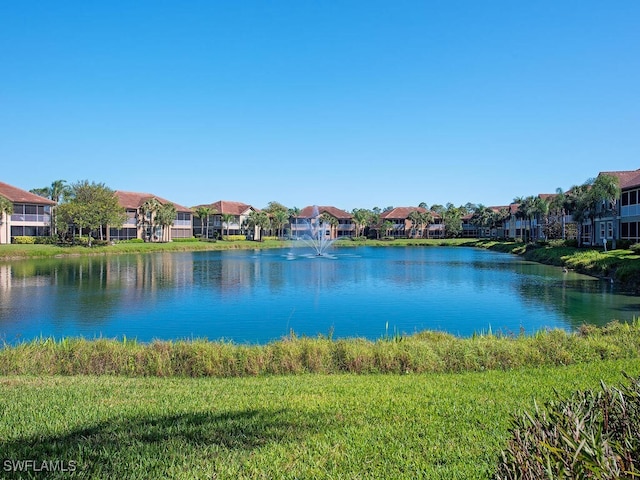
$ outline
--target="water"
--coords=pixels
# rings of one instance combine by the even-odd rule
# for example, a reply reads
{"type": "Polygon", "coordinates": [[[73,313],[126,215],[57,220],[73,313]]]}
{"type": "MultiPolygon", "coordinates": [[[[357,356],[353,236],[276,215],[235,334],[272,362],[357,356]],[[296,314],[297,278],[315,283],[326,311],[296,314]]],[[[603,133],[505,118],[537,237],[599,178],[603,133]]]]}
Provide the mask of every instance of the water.
{"type": "Polygon", "coordinates": [[[45,336],[72,336],[122,338],[136,338],[141,341],[194,338],[224,339],[240,343],[264,343],[281,338],[293,330],[297,335],[378,338],[396,333],[411,333],[427,329],[441,330],[466,337],[481,332],[532,333],[546,327],[572,330],[584,323],[602,325],[613,319],[627,321],[640,314],[640,298],[617,293],[609,283],[556,268],[522,261],[519,257],[477,249],[437,247],[356,247],[331,250],[328,256],[317,257],[304,248],[257,251],[195,252],[71,258],[0,263],[0,339],[10,343],[45,336]]]}

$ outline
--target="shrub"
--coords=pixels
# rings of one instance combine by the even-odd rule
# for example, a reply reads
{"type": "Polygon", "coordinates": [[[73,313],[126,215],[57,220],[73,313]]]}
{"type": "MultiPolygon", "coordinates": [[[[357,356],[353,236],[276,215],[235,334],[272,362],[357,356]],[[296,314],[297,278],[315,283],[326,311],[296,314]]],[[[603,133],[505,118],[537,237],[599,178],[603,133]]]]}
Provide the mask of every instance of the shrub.
{"type": "Polygon", "coordinates": [[[34,237],[35,239],[35,244],[52,245],[54,245],[58,243],[58,241],[56,237],[47,236],[44,236],[40,237],[34,237]]]}
{"type": "Polygon", "coordinates": [[[495,475],[495,479],[590,478],[606,479],[637,478],[640,474],[640,437],[637,433],[640,429],[640,379],[628,379],[632,382],[619,388],[602,386],[602,392],[589,391],[576,392],[570,399],[550,401],[543,410],[537,407],[534,414],[525,413],[515,418],[511,430],[512,435],[504,452],[495,475]]]}
{"type": "Polygon", "coordinates": [[[636,253],[640,253],[640,243],[636,243],[632,245],[628,248],[633,252],[636,253]]]}
{"type": "Polygon", "coordinates": [[[125,244],[145,243],[143,239],[135,238],[134,238],[132,239],[118,241],[118,243],[125,244]]]}
{"type": "Polygon", "coordinates": [[[192,242],[198,242],[199,240],[199,239],[194,237],[191,237],[187,238],[173,238],[172,241],[175,242],[181,243],[192,242]]]}
{"type": "Polygon", "coordinates": [[[36,237],[28,236],[16,236],[12,238],[12,243],[17,244],[35,244],[36,242],[36,237]]]}

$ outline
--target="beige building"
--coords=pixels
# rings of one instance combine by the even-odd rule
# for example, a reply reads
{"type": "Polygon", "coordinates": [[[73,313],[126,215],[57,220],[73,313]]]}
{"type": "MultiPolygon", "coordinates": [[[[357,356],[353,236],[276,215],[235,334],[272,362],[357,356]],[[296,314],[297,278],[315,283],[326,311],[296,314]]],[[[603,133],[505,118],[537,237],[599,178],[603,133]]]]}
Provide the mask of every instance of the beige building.
{"type": "Polygon", "coordinates": [[[127,218],[124,224],[118,227],[110,226],[108,233],[111,240],[143,239],[149,241],[162,241],[162,227],[151,222],[149,218],[142,213],[142,208],[145,202],[154,199],[161,205],[172,203],[176,209],[177,213],[168,235],[163,238],[170,240],[177,238],[193,238],[192,215],[191,209],[170,201],[161,197],[148,193],[117,191],[115,193],[120,205],[125,209],[127,218]]]}
{"type": "Polygon", "coordinates": [[[0,182],[0,195],[10,201],[13,205],[12,213],[8,214],[5,212],[0,213],[0,244],[4,244],[11,243],[12,238],[17,236],[46,237],[51,235],[52,210],[56,204],[54,201],[48,199],[2,182],[0,182]]]}

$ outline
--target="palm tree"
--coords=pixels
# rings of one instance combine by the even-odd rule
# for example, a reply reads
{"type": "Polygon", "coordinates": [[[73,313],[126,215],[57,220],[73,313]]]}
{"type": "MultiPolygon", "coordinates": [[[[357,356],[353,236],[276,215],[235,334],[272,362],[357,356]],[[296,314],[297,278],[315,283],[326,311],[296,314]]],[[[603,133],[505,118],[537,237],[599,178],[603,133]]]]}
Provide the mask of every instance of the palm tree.
{"type": "MultiPolygon", "coordinates": [[[[290,235],[293,235],[294,227],[293,229],[294,219],[297,226],[297,219],[302,211],[297,207],[293,207],[288,210],[290,229],[290,235]]],[[[296,227],[296,238],[298,233],[296,227]]]]}
{"type": "Polygon", "coordinates": [[[251,227],[258,228],[259,241],[263,241],[262,231],[268,229],[270,226],[270,221],[269,217],[267,213],[263,211],[251,211],[247,219],[247,224],[251,227]]]}
{"type": "Polygon", "coordinates": [[[68,197],[70,193],[70,187],[66,184],[66,180],[56,180],[52,182],[49,191],[49,198],[55,202],[59,204],[63,197],[68,197]]]}
{"type": "Polygon", "coordinates": [[[616,227],[617,221],[616,217],[617,213],[617,200],[620,196],[621,192],[619,178],[608,174],[601,174],[594,180],[590,194],[591,194],[594,213],[597,212],[600,217],[611,215],[613,218],[612,224],[613,230],[613,248],[615,248],[615,242],[617,234],[616,227]]]}
{"type": "Polygon", "coordinates": [[[289,219],[289,215],[288,211],[280,210],[280,209],[275,211],[272,215],[272,219],[273,225],[276,230],[276,236],[283,237],[283,231],[284,227],[289,219]]]}
{"type": "Polygon", "coordinates": [[[0,220],[4,223],[6,227],[7,243],[11,242],[10,241],[9,221],[9,217],[13,212],[14,207],[12,202],[6,198],[0,195],[0,220]]]}
{"type": "Polygon", "coordinates": [[[145,229],[145,241],[153,241],[154,232],[153,231],[156,224],[156,220],[155,217],[160,205],[157,199],[153,198],[148,198],[140,207],[140,216],[141,214],[140,222],[141,226],[145,229]]]}
{"type": "Polygon", "coordinates": [[[388,236],[389,232],[393,227],[393,223],[389,220],[385,220],[382,225],[381,228],[384,233],[383,236],[384,237],[388,236]]]}
{"type": "Polygon", "coordinates": [[[198,207],[195,211],[195,215],[200,219],[201,225],[201,236],[204,231],[205,239],[208,239],[209,221],[209,217],[215,214],[215,209],[208,207],[198,207]]]}
{"type": "Polygon", "coordinates": [[[583,236],[583,225],[586,220],[589,219],[590,213],[589,191],[593,180],[588,180],[581,185],[573,186],[569,191],[567,195],[567,203],[568,213],[572,216],[577,228],[577,234],[578,246],[582,246],[583,236]]]}
{"type": "Polygon", "coordinates": [[[161,236],[163,241],[171,241],[170,228],[174,223],[176,218],[177,211],[175,205],[171,203],[167,203],[158,207],[155,215],[157,224],[161,226],[162,230],[161,236]]]}
{"type": "Polygon", "coordinates": [[[429,236],[429,226],[433,223],[434,219],[434,217],[433,213],[429,210],[426,211],[421,213],[420,217],[419,221],[420,219],[421,228],[423,232],[423,237],[426,230],[426,237],[428,240],[429,236]]]}
{"type": "Polygon", "coordinates": [[[360,236],[364,228],[367,224],[369,218],[372,213],[365,209],[354,209],[352,212],[352,217],[355,224],[356,230],[356,237],[360,236]]]}
{"type": "MultiPolygon", "coordinates": [[[[228,240],[230,223],[235,219],[235,215],[228,213],[223,213],[221,216],[223,229],[224,227],[226,224],[227,238],[228,240]]],[[[223,230],[223,234],[224,234],[224,230],[223,230]]]]}

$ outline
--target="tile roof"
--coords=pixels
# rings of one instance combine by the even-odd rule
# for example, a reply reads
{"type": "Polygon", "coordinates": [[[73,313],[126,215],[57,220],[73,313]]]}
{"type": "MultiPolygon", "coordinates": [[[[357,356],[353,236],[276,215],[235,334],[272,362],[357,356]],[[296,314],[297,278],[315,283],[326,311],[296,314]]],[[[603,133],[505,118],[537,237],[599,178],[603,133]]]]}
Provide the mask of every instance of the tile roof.
{"type": "Polygon", "coordinates": [[[215,212],[215,214],[231,214],[236,216],[246,214],[250,210],[258,211],[250,205],[241,202],[227,201],[221,200],[214,203],[208,204],[197,205],[192,208],[194,211],[201,207],[205,207],[213,209],[215,212]]]}
{"type": "Polygon", "coordinates": [[[335,207],[331,206],[307,206],[300,211],[299,218],[314,218],[319,215],[326,213],[338,219],[351,219],[352,215],[345,211],[335,207]]]}
{"type": "Polygon", "coordinates": [[[640,186],[640,169],[636,170],[630,171],[622,171],[600,172],[599,175],[608,175],[617,177],[619,180],[621,189],[636,187],[640,186]]]}
{"type": "MultiPolygon", "coordinates": [[[[412,212],[417,211],[421,213],[426,213],[427,209],[420,207],[397,207],[385,212],[383,212],[380,216],[381,219],[407,219],[412,212]]],[[[431,212],[434,217],[438,216],[435,212],[431,212]]]]}
{"type": "Polygon", "coordinates": [[[191,212],[191,209],[170,201],[161,197],[149,193],[133,192],[127,192],[117,190],[115,194],[121,206],[127,209],[137,209],[146,201],[154,197],[160,204],[174,203],[173,204],[178,212],[191,212]]]}
{"type": "Polygon", "coordinates": [[[56,205],[56,202],[10,185],[2,182],[0,182],[0,195],[4,197],[13,203],[28,203],[35,204],[56,205]]]}

